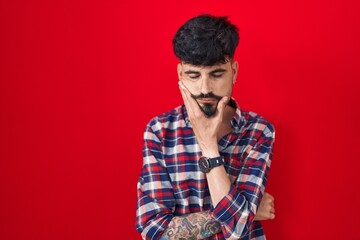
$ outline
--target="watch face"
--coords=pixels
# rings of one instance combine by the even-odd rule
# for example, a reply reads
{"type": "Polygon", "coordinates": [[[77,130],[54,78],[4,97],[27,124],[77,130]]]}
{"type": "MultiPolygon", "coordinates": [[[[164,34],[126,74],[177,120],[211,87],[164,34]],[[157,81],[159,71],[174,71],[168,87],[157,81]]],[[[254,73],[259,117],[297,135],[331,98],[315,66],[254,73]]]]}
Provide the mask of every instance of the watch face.
{"type": "Polygon", "coordinates": [[[202,156],[199,160],[199,166],[201,171],[205,173],[209,172],[210,168],[209,162],[208,162],[207,158],[203,157],[202,156]]]}

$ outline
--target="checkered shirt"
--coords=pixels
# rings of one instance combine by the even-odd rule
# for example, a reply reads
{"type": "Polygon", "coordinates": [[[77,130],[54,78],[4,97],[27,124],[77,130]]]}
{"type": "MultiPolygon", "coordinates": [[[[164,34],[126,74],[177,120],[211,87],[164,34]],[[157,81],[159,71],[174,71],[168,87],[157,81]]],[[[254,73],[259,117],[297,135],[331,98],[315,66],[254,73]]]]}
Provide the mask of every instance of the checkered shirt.
{"type": "Polygon", "coordinates": [[[197,160],[201,157],[201,152],[188,118],[186,109],[184,104],[154,118],[149,122],[144,133],[143,165],[138,182],[137,191],[136,229],[140,232],[143,239],[159,239],[173,217],[209,210],[211,216],[221,224],[222,231],[206,239],[240,239],[244,240],[257,239],[266,239],[261,222],[254,219],[265,189],[272,159],[273,145],[275,137],[275,131],[273,125],[261,116],[253,112],[246,111],[237,107],[236,112],[231,122],[233,131],[220,139],[218,143],[220,155],[224,157],[226,164],[225,169],[232,184],[228,193],[216,206],[212,205],[210,194],[205,174],[200,171],[197,160]]]}

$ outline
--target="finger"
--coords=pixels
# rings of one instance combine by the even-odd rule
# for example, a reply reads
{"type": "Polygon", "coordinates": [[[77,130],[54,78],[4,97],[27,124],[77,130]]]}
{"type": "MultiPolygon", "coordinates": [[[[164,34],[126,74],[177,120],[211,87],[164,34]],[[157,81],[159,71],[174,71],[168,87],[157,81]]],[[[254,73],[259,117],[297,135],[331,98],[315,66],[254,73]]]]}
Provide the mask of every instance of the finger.
{"type": "Polygon", "coordinates": [[[227,95],[226,97],[225,95],[219,102],[217,107],[218,113],[218,117],[221,118],[223,116],[224,110],[226,106],[228,99],[227,95]]]}
{"type": "Polygon", "coordinates": [[[179,86],[180,92],[182,96],[184,103],[186,107],[187,111],[189,115],[190,116],[188,117],[193,116],[193,112],[191,107],[189,103],[185,93],[183,89],[180,84],[180,80],[179,82],[179,86]]]}
{"type": "Polygon", "coordinates": [[[274,203],[274,202],[271,198],[267,198],[267,201],[265,202],[272,204],[270,203],[274,203]]]}
{"type": "Polygon", "coordinates": [[[185,100],[183,101],[186,101],[189,108],[191,108],[191,109],[195,115],[199,115],[201,112],[200,108],[195,100],[191,95],[190,91],[187,88],[183,83],[182,81],[179,81],[179,85],[185,97],[185,100]]]}
{"type": "Polygon", "coordinates": [[[180,91],[182,95],[184,102],[185,105],[188,113],[188,116],[191,123],[193,119],[200,115],[197,111],[197,106],[195,106],[191,104],[191,100],[193,100],[190,94],[190,98],[186,93],[186,89],[187,90],[182,83],[179,82],[179,85],[180,91]]]}
{"type": "Polygon", "coordinates": [[[270,212],[275,214],[275,208],[271,207],[270,210],[270,212]]]}
{"type": "Polygon", "coordinates": [[[273,202],[274,200],[274,198],[271,194],[267,193],[267,197],[271,199],[273,202]]]}
{"type": "Polygon", "coordinates": [[[271,216],[275,216],[275,210],[273,209],[269,209],[264,213],[267,218],[270,219],[273,217],[271,216]]]}
{"type": "Polygon", "coordinates": [[[274,197],[270,195],[273,202],[275,199],[274,197]]]}

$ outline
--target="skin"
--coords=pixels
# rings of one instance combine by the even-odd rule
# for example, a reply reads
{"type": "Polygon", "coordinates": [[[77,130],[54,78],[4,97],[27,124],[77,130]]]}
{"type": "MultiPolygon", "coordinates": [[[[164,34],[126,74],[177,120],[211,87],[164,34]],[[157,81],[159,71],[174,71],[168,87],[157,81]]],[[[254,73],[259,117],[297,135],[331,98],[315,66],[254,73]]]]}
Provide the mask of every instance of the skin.
{"type": "Polygon", "coordinates": [[[274,197],[268,193],[266,192],[265,191],[261,201],[258,209],[254,219],[256,221],[263,220],[267,220],[274,219],[275,217],[275,216],[274,197]]]}
{"type": "MultiPolygon", "coordinates": [[[[202,152],[202,155],[206,157],[215,157],[220,156],[217,143],[224,135],[232,131],[231,120],[236,111],[227,105],[232,93],[232,89],[235,83],[238,71],[238,62],[229,60],[227,63],[210,66],[196,66],[189,64],[179,63],[177,67],[180,91],[185,104],[192,127],[202,152]],[[208,117],[199,109],[206,103],[211,104],[217,111],[213,116],[208,117]],[[193,99],[192,95],[205,94],[211,92],[223,98],[221,100],[205,99],[193,99]]],[[[221,225],[211,218],[208,211],[204,211],[173,218],[168,227],[164,232],[161,239],[203,239],[213,235],[221,231],[221,225]]],[[[226,196],[230,189],[231,183],[223,166],[219,166],[212,169],[206,176],[213,205],[216,206],[221,199],[226,196]]],[[[275,218],[274,197],[265,192],[260,204],[254,220],[266,220],[275,218]]]]}
{"type": "Polygon", "coordinates": [[[213,235],[221,231],[221,227],[219,223],[211,218],[209,211],[202,211],[204,212],[193,213],[181,216],[174,217],[163,234],[160,240],[174,239],[178,240],[183,239],[204,239],[213,235]]]}
{"type": "Polygon", "coordinates": [[[235,109],[226,106],[231,96],[233,86],[235,83],[238,71],[238,61],[233,62],[229,61],[227,63],[210,66],[196,66],[189,64],[179,63],[177,67],[178,72],[180,92],[181,92],[194,132],[204,156],[209,157],[214,157],[219,156],[217,143],[220,138],[229,132],[233,130],[230,121],[235,113],[235,109]],[[213,107],[217,107],[218,112],[213,117],[207,118],[198,106],[203,106],[207,99],[201,100],[194,100],[191,96],[191,94],[197,95],[201,93],[205,94],[211,92],[224,98],[218,102],[214,100],[207,103],[212,103],[213,107]]]}

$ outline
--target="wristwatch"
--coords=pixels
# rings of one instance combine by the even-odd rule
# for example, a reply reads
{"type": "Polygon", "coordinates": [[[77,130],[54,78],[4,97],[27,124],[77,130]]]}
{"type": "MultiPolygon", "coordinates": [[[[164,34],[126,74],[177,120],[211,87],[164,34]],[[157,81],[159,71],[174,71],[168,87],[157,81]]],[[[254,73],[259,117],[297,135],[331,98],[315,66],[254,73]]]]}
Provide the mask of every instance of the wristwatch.
{"type": "Polygon", "coordinates": [[[211,169],[218,166],[225,165],[225,161],[223,156],[216,157],[212,158],[208,158],[203,156],[199,159],[199,162],[198,162],[200,170],[204,173],[206,173],[210,172],[211,169]]]}

